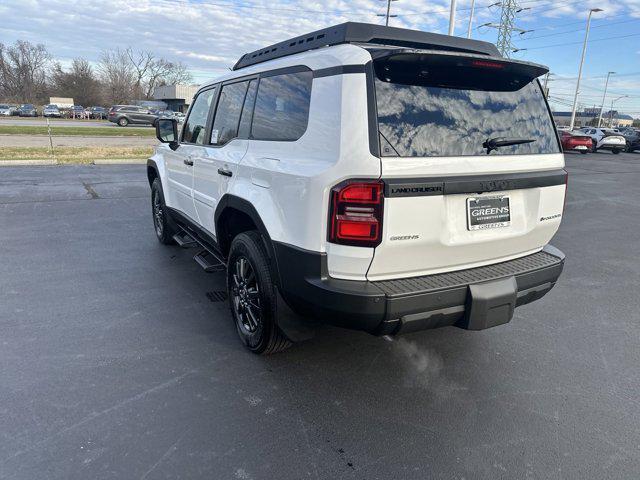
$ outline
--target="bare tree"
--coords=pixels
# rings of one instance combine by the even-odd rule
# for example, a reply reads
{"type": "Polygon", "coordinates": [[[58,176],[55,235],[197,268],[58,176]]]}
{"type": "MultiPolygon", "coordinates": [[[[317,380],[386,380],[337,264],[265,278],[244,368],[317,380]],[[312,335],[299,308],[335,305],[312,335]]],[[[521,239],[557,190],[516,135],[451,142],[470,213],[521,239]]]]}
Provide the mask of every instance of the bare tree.
{"type": "Polygon", "coordinates": [[[109,103],[114,104],[131,102],[136,96],[136,70],[132,65],[126,50],[117,49],[113,51],[104,51],[101,56],[98,69],[105,89],[105,99],[109,103]]]}
{"type": "Polygon", "coordinates": [[[129,48],[126,51],[128,57],[135,72],[136,81],[135,86],[141,97],[148,99],[152,98],[155,88],[160,85],[184,83],[188,83],[192,81],[192,77],[185,65],[179,62],[175,63],[162,58],[158,58],[151,51],[135,51],[129,48]]]}
{"type": "Polygon", "coordinates": [[[75,103],[86,106],[93,105],[99,105],[102,100],[102,92],[101,85],[88,61],[82,58],[78,58],[73,60],[71,67],[68,71],[63,70],[60,64],[56,63],[53,69],[51,77],[51,87],[53,92],[57,95],[74,98],[75,103]]]}
{"type": "Polygon", "coordinates": [[[51,60],[51,56],[43,44],[34,45],[27,41],[17,40],[13,46],[6,46],[0,43],[0,95],[8,100],[23,102],[35,102],[44,100],[46,96],[46,74],[51,60]]]}
{"type": "Polygon", "coordinates": [[[171,62],[154,54],[152,51],[127,49],[102,52],[99,69],[106,91],[106,99],[115,103],[128,102],[135,99],[151,99],[154,91],[157,86],[169,84],[188,83],[193,80],[185,65],[179,62],[171,62]]]}

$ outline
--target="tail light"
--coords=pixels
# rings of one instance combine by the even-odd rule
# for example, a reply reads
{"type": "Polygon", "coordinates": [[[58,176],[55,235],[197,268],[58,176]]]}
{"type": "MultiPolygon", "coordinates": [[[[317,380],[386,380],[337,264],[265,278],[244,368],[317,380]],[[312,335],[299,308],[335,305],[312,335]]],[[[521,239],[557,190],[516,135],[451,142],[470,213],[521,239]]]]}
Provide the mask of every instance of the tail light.
{"type": "Polygon", "coordinates": [[[347,245],[367,247],[374,247],[380,244],[382,236],[383,198],[383,183],[379,181],[347,181],[338,185],[331,190],[328,236],[328,241],[332,243],[347,245]]]}

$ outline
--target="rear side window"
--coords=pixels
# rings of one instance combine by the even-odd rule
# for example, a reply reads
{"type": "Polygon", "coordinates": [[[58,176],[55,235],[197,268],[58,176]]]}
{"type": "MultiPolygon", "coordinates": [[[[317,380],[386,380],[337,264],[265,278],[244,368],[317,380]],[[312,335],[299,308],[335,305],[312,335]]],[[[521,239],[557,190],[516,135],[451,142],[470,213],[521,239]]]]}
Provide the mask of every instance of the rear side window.
{"type": "Polygon", "coordinates": [[[447,70],[444,66],[436,71],[414,67],[407,62],[398,67],[402,69],[394,78],[394,65],[376,65],[375,85],[380,139],[382,156],[406,157],[474,156],[488,155],[483,145],[486,140],[499,138],[533,140],[529,143],[505,146],[490,151],[490,155],[536,154],[557,153],[559,148],[551,117],[537,80],[523,80],[516,77],[513,82],[506,73],[500,78],[493,72],[480,72],[476,78],[468,72],[457,71],[455,65],[447,70]]]}
{"type": "Polygon", "coordinates": [[[291,141],[299,139],[306,131],[308,120],[312,81],[312,72],[306,71],[296,73],[276,75],[260,79],[256,99],[252,125],[251,138],[258,140],[291,141]]]}
{"type": "Polygon", "coordinates": [[[210,110],[215,94],[216,89],[212,88],[204,91],[197,95],[194,102],[188,117],[185,122],[183,129],[183,142],[203,145],[205,141],[205,133],[207,121],[210,110]]]}
{"type": "Polygon", "coordinates": [[[248,81],[225,85],[222,87],[213,125],[211,132],[211,143],[214,145],[222,145],[237,137],[240,117],[245,96],[247,89],[248,81]]]}

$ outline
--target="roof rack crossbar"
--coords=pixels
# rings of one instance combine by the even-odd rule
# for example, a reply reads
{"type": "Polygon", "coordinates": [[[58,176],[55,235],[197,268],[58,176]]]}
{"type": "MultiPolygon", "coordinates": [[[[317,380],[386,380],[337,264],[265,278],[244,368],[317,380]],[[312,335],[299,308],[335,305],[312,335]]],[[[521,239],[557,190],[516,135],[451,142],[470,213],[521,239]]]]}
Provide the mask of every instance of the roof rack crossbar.
{"type": "Polygon", "coordinates": [[[493,56],[500,56],[496,47],[492,43],[439,34],[372,24],[352,22],[340,24],[296,37],[245,54],[234,64],[233,71],[271,60],[322,47],[347,43],[386,45],[425,49],[444,50],[483,54],[493,56]]]}

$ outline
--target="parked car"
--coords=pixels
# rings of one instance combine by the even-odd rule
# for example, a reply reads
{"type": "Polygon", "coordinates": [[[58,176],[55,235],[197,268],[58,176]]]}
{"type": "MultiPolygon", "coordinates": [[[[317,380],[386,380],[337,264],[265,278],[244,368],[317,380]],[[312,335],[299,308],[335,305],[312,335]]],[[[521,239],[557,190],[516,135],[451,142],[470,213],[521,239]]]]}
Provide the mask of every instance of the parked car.
{"type": "Polygon", "coordinates": [[[185,114],[181,112],[174,112],[174,116],[179,123],[183,123],[185,118],[185,114]]]}
{"type": "Polygon", "coordinates": [[[225,270],[231,313],[241,340],[254,353],[274,353],[305,337],[311,319],[380,335],[391,335],[450,325],[476,331],[509,322],[516,307],[541,298],[554,286],[563,268],[564,254],[547,244],[558,230],[563,213],[567,175],[558,138],[538,77],[548,72],[547,67],[502,57],[494,45],[481,41],[369,24],[344,23],[243,55],[230,72],[199,88],[179,136],[176,119],[158,118],[156,133],[160,143],[147,165],[155,234],[161,243],[201,247],[194,258],[207,271],[225,270]]]}
{"type": "Polygon", "coordinates": [[[108,113],[106,108],[98,106],[93,106],[86,109],[85,112],[88,118],[93,119],[106,119],[108,113]]]}
{"type": "Polygon", "coordinates": [[[602,128],[585,127],[581,130],[586,135],[590,136],[592,139],[592,151],[595,152],[598,150],[609,150],[614,154],[618,154],[626,148],[626,139],[620,134],[612,129],[602,128]]]}
{"type": "Polygon", "coordinates": [[[60,111],[57,105],[51,104],[43,106],[43,116],[46,117],[54,117],[59,118],[62,116],[60,111]]]}
{"type": "Polygon", "coordinates": [[[36,107],[32,104],[23,104],[18,107],[18,115],[21,117],[36,117],[38,116],[38,112],[36,107]]]}
{"type": "Polygon", "coordinates": [[[83,106],[79,105],[73,105],[68,111],[68,113],[69,117],[82,119],[86,117],[85,110],[83,106]]]}
{"type": "Polygon", "coordinates": [[[592,140],[590,136],[586,135],[582,135],[568,131],[564,130],[559,130],[558,134],[559,133],[563,150],[564,151],[578,151],[583,154],[588,153],[592,148],[592,140]]]}
{"type": "Polygon", "coordinates": [[[124,127],[130,124],[155,125],[158,115],[147,108],[131,105],[120,105],[111,107],[107,117],[109,121],[118,125],[124,127]]]}
{"type": "Polygon", "coordinates": [[[11,116],[12,114],[12,107],[8,104],[0,104],[0,116],[11,116]]]}
{"type": "Polygon", "coordinates": [[[625,139],[626,143],[626,151],[630,153],[640,149],[640,130],[636,129],[629,128],[624,131],[623,135],[625,139]]]}

